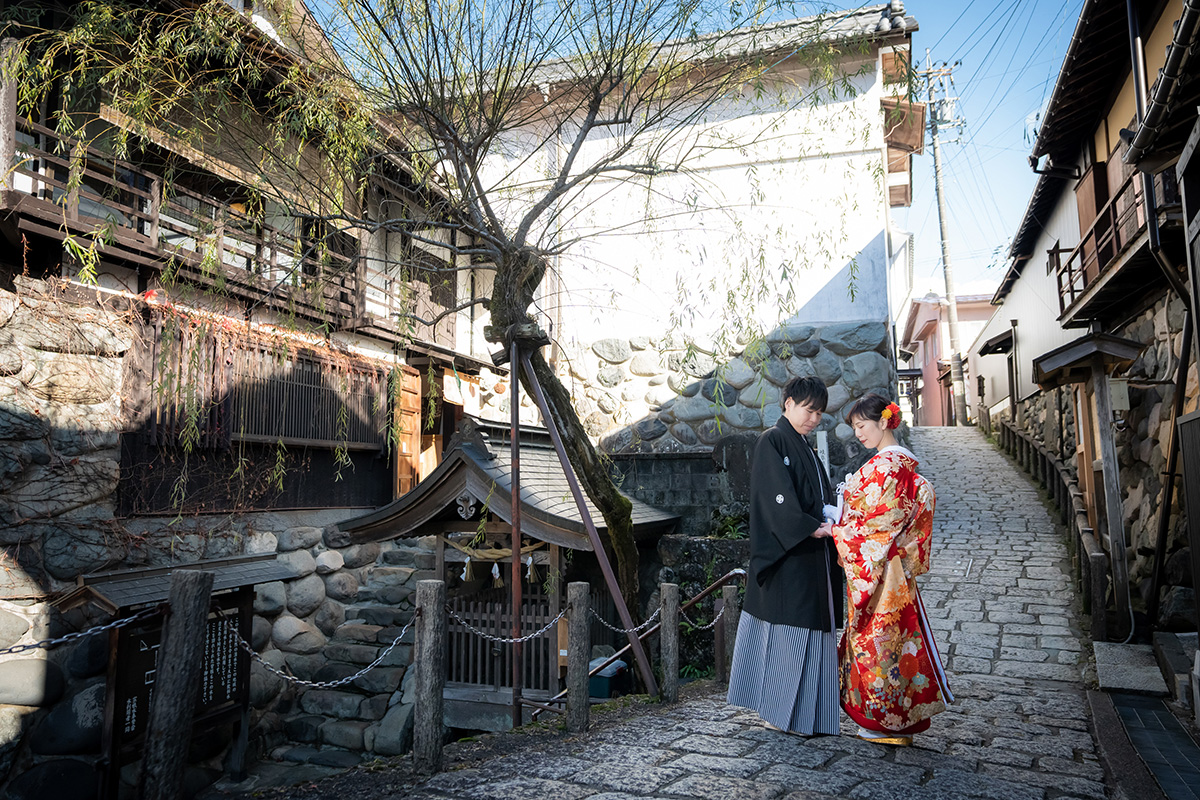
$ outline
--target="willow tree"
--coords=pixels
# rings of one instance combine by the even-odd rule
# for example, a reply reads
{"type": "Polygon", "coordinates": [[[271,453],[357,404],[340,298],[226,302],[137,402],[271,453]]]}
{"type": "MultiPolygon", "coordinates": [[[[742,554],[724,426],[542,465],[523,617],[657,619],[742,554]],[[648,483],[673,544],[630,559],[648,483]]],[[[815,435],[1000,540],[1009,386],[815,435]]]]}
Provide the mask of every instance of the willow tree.
{"type": "MultiPolygon", "coordinates": [[[[491,295],[471,299],[489,312],[494,331],[532,321],[531,305],[554,259],[580,242],[564,223],[564,214],[598,179],[648,183],[661,174],[684,173],[709,150],[743,144],[705,129],[706,114],[748,88],[761,93],[775,64],[803,59],[816,87],[847,81],[836,67],[848,41],[828,37],[830,21],[814,3],[751,0],[310,0],[308,9],[298,0],[129,3],[118,0],[80,2],[9,4],[6,35],[17,37],[16,62],[25,110],[57,102],[53,123],[62,132],[88,135],[99,116],[116,125],[105,132],[118,155],[162,135],[193,144],[198,152],[239,150],[261,194],[349,231],[395,231],[449,255],[438,266],[422,258],[410,267],[450,277],[461,268],[492,272],[491,295]],[[423,203],[367,206],[364,187],[405,181],[420,188],[423,203]],[[530,161],[553,145],[559,156],[539,161],[530,180],[530,161]],[[806,14],[803,25],[766,24],[806,14]]],[[[628,500],[618,491],[580,423],[569,394],[542,353],[533,353],[533,371],[587,494],[604,515],[626,598],[637,597],[637,561],[628,500]]]]}

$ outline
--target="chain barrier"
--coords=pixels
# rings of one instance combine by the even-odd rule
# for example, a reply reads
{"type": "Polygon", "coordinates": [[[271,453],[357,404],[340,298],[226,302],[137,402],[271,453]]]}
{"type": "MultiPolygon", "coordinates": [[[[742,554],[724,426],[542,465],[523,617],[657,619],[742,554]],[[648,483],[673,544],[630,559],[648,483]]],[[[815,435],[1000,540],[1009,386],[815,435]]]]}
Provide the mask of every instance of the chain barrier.
{"type": "Polygon", "coordinates": [[[123,627],[148,618],[160,613],[165,613],[166,604],[147,608],[129,617],[115,619],[106,624],[88,629],[84,631],[69,633],[59,637],[0,649],[0,656],[20,653],[40,649],[48,650],[56,646],[88,637],[92,635],[123,627]]]}
{"type": "Polygon", "coordinates": [[[661,605],[640,625],[634,628],[626,629],[618,628],[603,618],[595,609],[591,609],[592,616],[607,628],[616,633],[622,634],[639,633],[650,626],[661,613],[661,605]]]}
{"type": "Polygon", "coordinates": [[[702,631],[712,629],[723,616],[725,612],[724,604],[721,609],[716,615],[711,622],[704,625],[700,625],[694,621],[685,614],[680,611],[680,618],[694,629],[702,631]]]}
{"type": "Polygon", "coordinates": [[[517,644],[527,642],[540,636],[548,631],[567,614],[567,609],[563,609],[558,615],[538,631],[519,638],[508,638],[495,636],[474,627],[460,616],[447,604],[446,609],[447,614],[470,632],[486,640],[501,644],[517,644]]]}
{"type": "Polygon", "coordinates": [[[397,637],[372,662],[356,673],[334,681],[317,682],[301,679],[282,671],[265,661],[230,623],[230,619],[219,614],[221,621],[229,632],[236,638],[239,646],[268,671],[289,683],[311,689],[331,689],[346,685],[358,679],[383,663],[394,648],[400,643],[415,619],[415,616],[406,623],[397,637]]]}

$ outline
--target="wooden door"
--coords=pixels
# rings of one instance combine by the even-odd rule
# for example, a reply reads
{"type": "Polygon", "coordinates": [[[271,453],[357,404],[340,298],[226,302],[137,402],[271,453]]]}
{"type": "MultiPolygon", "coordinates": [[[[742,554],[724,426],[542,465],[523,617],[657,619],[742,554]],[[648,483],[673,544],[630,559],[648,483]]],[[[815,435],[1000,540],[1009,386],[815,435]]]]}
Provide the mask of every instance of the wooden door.
{"type": "Polygon", "coordinates": [[[419,372],[411,367],[403,365],[398,368],[398,385],[396,389],[394,422],[397,431],[396,444],[394,499],[413,489],[418,481],[418,461],[420,456],[421,434],[421,385],[419,372]]]}

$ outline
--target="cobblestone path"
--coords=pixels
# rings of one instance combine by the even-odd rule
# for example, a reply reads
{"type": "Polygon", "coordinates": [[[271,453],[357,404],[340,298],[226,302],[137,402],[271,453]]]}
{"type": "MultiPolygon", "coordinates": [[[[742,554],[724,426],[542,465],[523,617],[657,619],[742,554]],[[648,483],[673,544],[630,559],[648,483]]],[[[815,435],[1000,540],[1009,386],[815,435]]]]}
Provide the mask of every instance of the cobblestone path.
{"type": "Polygon", "coordinates": [[[438,774],[414,789],[410,798],[625,800],[632,798],[710,798],[714,800],[803,800],[834,796],[868,800],[954,798],[1010,798],[1105,797],[1081,673],[1087,651],[1070,582],[1066,549],[1029,481],[974,429],[931,428],[914,430],[913,446],[938,495],[932,572],[921,580],[923,595],[950,672],[958,703],[936,718],[930,732],[916,736],[912,748],[889,748],[851,738],[852,725],[843,717],[843,735],[806,740],[765,729],[755,714],[725,705],[720,695],[693,700],[578,737],[559,741],[472,768],[438,774]]]}

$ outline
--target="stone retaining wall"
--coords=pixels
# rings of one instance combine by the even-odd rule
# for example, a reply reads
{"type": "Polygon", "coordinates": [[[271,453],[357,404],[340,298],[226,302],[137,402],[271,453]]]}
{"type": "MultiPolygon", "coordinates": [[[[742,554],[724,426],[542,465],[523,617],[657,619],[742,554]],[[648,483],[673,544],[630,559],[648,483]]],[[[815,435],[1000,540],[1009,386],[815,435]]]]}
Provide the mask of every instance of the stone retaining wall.
{"type": "MultiPolygon", "coordinates": [[[[1144,603],[1150,590],[1153,556],[1161,511],[1163,480],[1170,438],[1177,366],[1182,353],[1183,302],[1168,295],[1115,331],[1115,335],[1147,344],[1141,355],[1120,377],[1129,380],[1130,410],[1120,414],[1115,434],[1123,502],[1123,513],[1130,556],[1130,576],[1144,603]]],[[[1160,596],[1159,624],[1172,630],[1191,629],[1195,599],[1182,498],[1177,484],[1170,507],[1166,558],[1160,596]]],[[[1077,469],[1074,452],[1076,441],[1072,388],[1068,387],[1036,394],[1019,403],[1018,425],[1053,450],[1058,449],[1060,457],[1073,473],[1077,469]]],[[[1199,395],[1196,366],[1191,364],[1185,389],[1185,413],[1196,409],[1199,395]]]]}
{"type": "Polygon", "coordinates": [[[831,474],[840,475],[857,468],[866,454],[842,416],[855,399],[870,391],[895,397],[895,371],[884,321],[859,321],[818,326],[786,323],[738,352],[711,352],[669,336],[656,341],[645,337],[604,339],[567,359],[577,409],[589,432],[600,438],[600,448],[609,454],[710,452],[721,439],[740,432],[756,434],[774,425],[780,415],[781,388],[793,377],[817,376],[829,390],[829,402],[819,430],[827,432],[831,474]]]}
{"type": "MultiPolygon", "coordinates": [[[[74,585],[76,576],[112,568],[151,567],[245,554],[274,553],[296,573],[294,579],[257,587],[252,642],[267,663],[307,680],[332,681],[358,671],[396,637],[411,615],[416,580],[431,576],[434,554],[426,541],[350,545],[333,524],[361,512],[350,510],[123,518],[116,517],[125,375],[123,357],[133,343],[133,300],[107,301],[103,307],[65,303],[50,284],[16,278],[18,293],[0,291],[0,546],[4,547],[5,569],[0,570],[0,649],[89,628],[107,619],[90,605],[59,614],[47,600],[74,585]]],[[[94,787],[104,711],[108,637],[99,634],[72,645],[0,657],[0,793],[14,797],[80,797],[79,786],[94,787]]],[[[254,752],[330,764],[355,764],[367,753],[394,755],[410,746],[412,699],[404,680],[412,649],[402,642],[381,666],[342,690],[299,692],[254,663],[251,680],[254,752]]],[[[219,777],[228,751],[229,731],[218,731],[203,738],[188,772],[188,786],[200,787],[219,777]]],[[[135,765],[122,771],[126,785],[135,781],[135,765]]]]}

